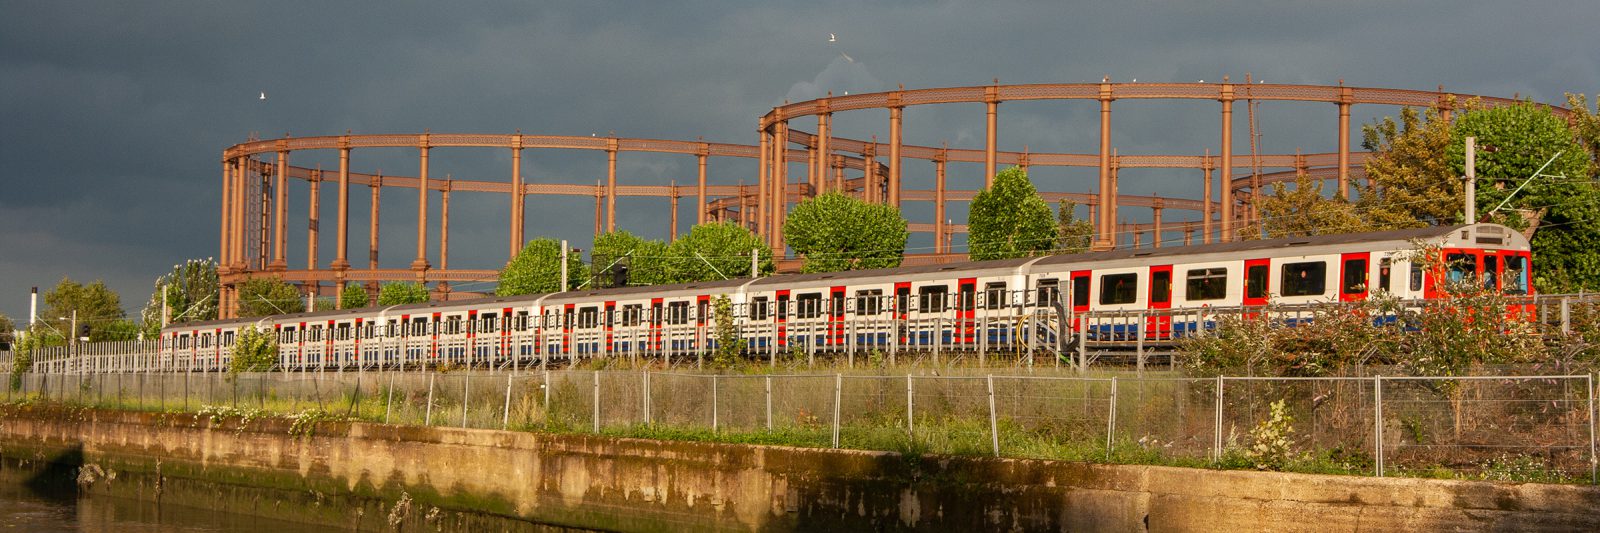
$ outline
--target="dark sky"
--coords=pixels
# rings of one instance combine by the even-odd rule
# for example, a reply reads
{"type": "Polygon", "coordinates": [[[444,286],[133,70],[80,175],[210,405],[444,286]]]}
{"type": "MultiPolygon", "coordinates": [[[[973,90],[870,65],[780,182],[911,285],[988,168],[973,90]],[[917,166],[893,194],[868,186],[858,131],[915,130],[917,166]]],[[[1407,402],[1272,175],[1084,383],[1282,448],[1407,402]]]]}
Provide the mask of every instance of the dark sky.
{"type": "MultiPolygon", "coordinates": [[[[153,279],[186,258],[216,256],[220,150],[256,134],[263,137],[431,131],[591,134],[754,143],[756,118],[775,104],[835,92],[1007,83],[1113,81],[1188,82],[1252,75],[1267,82],[1358,85],[1526,97],[1557,104],[1565,91],[1600,92],[1600,13],[1593,0],[1537,2],[1110,2],[1094,7],[1041,2],[589,2],[0,2],[0,313],[26,318],[29,286],[51,287],[63,277],[106,280],[133,314],[149,296],[153,279]]],[[[1123,154],[1203,151],[1216,148],[1216,103],[1191,101],[1118,106],[1113,140],[1123,154]]],[[[1092,101],[1002,104],[1001,149],[1093,152],[1098,144],[1092,101]]],[[[452,201],[452,267],[497,268],[505,259],[506,199],[462,194],[452,201]]],[[[1262,104],[1263,151],[1332,151],[1337,113],[1327,104],[1262,104]]],[[[981,105],[908,109],[906,142],[979,148],[984,134],[981,105]]],[[[587,246],[592,224],[588,199],[529,199],[528,236],[564,236],[587,246]]],[[[604,177],[604,154],[529,152],[523,170],[530,180],[589,182],[604,177]]],[[[384,197],[383,266],[402,266],[412,258],[415,199],[397,191],[384,197]]],[[[431,174],[508,180],[507,151],[435,150],[431,174]]],[[[623,183],[693,182],[693,158],[624,154],[620,169],[623,183]]],[[[623,199],[618,225],[652,237],[665,237],[665,201],[623,199]]],[[[1198,197],[1192,176],[1124,174],[1123,192],[1198,197]]],[[[354,169],[415,173],[415,150],[357,150],[354,169]]],[[[304,268],[305,185],[291,189],[291,264],[304,268]]],[[[840,135],[887,137],[885,112],[838,115],[840,135]]],[[[712,182],[730,184],[754,174],[754,165],[713,161],[712,182]]],[[[1081,190],[1087,173],[1036,174],[1042,189],[1081,190]]],[[[353,215],[351,258],[365,258],[365,215],[353,215]]],[[[953,186],[981,184],[981,170],[953,167],[953,186]]],[[[296,155],[295,164],[335,166],[336,153],[296,155]]],[[[931,169],[908,168],[908,187],[930,188],[931,169]]],[[[1358,123],[1396,112],[1393,108],[1356,107],[1358,123]]],[[[332,259],[332,232],[325,229],[320,261],[332,259]]],[[[354,195],[352,213],[366,213],[365,189],[354,195]]],[[[910,206],[907,213],[926,220],[926,206],[910,206]]]]}

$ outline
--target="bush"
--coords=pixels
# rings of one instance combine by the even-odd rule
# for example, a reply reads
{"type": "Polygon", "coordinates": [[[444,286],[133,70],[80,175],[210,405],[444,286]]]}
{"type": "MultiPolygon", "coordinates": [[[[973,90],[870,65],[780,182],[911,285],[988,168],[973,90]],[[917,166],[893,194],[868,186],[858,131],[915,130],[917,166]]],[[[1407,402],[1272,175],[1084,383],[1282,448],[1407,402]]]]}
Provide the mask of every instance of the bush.
{"type": "Polygon", "coordinates": [[[259,330],[252,324],[240,332],[231,359],[229,369],[230,373],[236,374],[242,372],[262,372],[271,370],[277,364],[278,349],[276,341],[271,332],[264,330],[259,330]]]}

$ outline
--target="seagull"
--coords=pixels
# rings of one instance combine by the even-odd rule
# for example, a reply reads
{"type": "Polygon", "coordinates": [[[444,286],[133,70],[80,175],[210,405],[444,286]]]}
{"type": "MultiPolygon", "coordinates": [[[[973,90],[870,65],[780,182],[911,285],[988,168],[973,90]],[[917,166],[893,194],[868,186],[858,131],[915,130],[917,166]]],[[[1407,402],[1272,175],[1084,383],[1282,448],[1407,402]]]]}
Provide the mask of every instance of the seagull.
{"type": "Polygon", "coordinates": [[[836,37],[834,33],[830,33],[829,35],[828,42],[835,42],[837,41],[836,37]]]}
{"type": "Polygon", "coordinates": [[[259,100],[265,101],[267,98],[265,94],[264,91],[260,93],[259,100]]]}

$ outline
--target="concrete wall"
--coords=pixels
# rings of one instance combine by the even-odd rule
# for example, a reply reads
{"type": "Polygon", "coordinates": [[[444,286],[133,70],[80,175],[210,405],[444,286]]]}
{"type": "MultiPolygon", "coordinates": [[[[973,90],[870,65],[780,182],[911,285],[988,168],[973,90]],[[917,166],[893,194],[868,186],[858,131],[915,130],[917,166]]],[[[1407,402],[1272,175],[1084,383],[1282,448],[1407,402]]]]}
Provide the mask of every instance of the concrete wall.
{"type": "MultiPolygon", "coordinates": [[[[1484,529],[1549,530],[1600,530],[1600,488],[1592,487],[1307,475],[966,457],[910,458],[890,453],[620,439],[584,436],[341,423],[320,423],[312,436],[290,435],[287,420],[221,421],[183,415],[70,410],[15,409],[0,415],[0,455],[11,461],[86,463],[131,479],[153,479],[144,496],[159,497],[163,486],[246,486],[339,500],[323,522],[358,523],[353,514],[377,516],[393,510],[403,491],[414,499],[413,509],[469,510],[563,526],[632,531],[752,530],[1048,530],[1073,531],[1314,530],[1318,531],[1484,529]]],[[[224,500],[220,489],[217,504],[237,508],[239,498],[224,500]]]]}

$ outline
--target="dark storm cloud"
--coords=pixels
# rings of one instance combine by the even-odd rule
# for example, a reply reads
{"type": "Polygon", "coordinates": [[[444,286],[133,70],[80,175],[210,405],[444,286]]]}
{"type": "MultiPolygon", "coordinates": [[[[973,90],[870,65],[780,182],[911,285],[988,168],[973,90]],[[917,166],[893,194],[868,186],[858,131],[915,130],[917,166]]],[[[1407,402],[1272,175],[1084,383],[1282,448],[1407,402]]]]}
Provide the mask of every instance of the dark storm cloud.
{"type": "MultiPolygon", "coordinates": [[[[1600,91],[1597,14],[1589,1],[1510,3],[1485,1],[1403,5],[1387,2],[1144,2],[1067,5],[1035,3],[879,3],[619,2],[426,4],[422,3],[0,2],[0,242],[0,313],[25,314],[28,285],[50,286],[62,276],[106,279],[133,309],[147,297],[151,280],[176,261],[216,255],[219,151],[250,136],[436,131],[586,134],[754,142],[755,119],[772,105],[827,93],[962,85],[1096,80],[1211,81],[1248,72],[1271,81],[1431,89],[1558,100],[1563,91],[1600,91]]],[[[1117,107],[1114,140],[1121,153],[1196,152],[1215,145],[1216,107],[1200,101],[1117,107]]],[[[1093,105],[1055,102],[1001,105],[1001,143],[1007,149],[1094,151],[1093,105]]],[[[463,194],[452,200],[452,266],[492,268],[506,253],[505,200],[463,194]]],[[[1325,151],[1333,145],[1331,108],[1262,105],[1265,151],[1325,151]]],[[[983,138],[980,107],[909,109],[907,142],[977,147],[983,138]]],[[[592,225],[589,199],[530,202],[529,231],[586,241],[592,225]]],[[[591,182],[604,176],[603,159],[591,154],[529,152],[524,165],[530,180],[591,182]]],[[[409,262],[415,197],[396,189],[384,196],[384,265],[409,262]]],[[[431,172],[466,179],[505,179],[510,156],[502,152],[437,150],[431,172]]],[[[625,183],[693,182],[692,159],[626,154],[619,167],[625,183]]],[[[619,225],[658,237],[665,234],[662,202],[622,199],[619,225]]],[[[412,175],[416,156],[406,150],[356,151],[356,168],[412,175]]],[[[291,188],[291,263],[304,266],[305,192],[291,188]]],[[[838,116],[841,135],[887,136],[881,112],[838,116]]],[[[365,257],[365,190],[353,193],[351,258],[365,257]]],[[[727,162],[713,168],[713,181],[733,184],[754,172],[754,165],[727,162]]],[[[1171,190],[1168,176],[1122,186],[1133,194],[1171,190]]],[[[295,164],[333,166],[332,154],[296,154],[295,164]]],[[[331,231],[325,229],[319,262],[332,259],[331,231]]],[[[1363,121],[1393,110],[1356,108],[1363,121]]],[[[951,179],[970,187],[975,169],[951,179]]]]}

